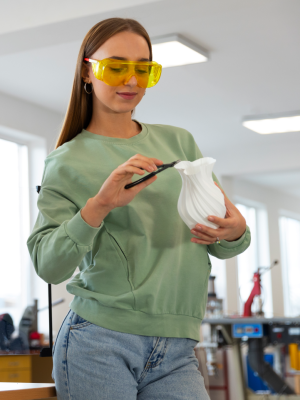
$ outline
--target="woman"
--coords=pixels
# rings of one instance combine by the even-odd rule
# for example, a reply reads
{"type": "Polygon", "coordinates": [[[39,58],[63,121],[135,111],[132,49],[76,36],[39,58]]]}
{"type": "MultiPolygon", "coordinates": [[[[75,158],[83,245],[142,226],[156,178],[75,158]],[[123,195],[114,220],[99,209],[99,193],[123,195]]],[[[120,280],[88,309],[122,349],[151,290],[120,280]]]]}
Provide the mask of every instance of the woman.
{"type": "Polygon", "coordinates": [[[160,66],[152,62],[151,42],[147,32],[136,20],[113,18],[97,23],[86,35],[79,52],[71,98],[63,127],[55,150],[47,157],[38,201],[39,215],[27,243],[37,274],[48,283],[57,284],[70,279],[78,265],[80,272],[67,283],[67,290],[74,295],[69,311],[59,331],[53,352],[53,373],[59,400],[129,399],[208,399],[194,349],[199,340],[199,328],[205,311],[208,279],[211,268],[208,253],[220,258],[232,257],[244,251],[250,244],[250,233],[244,219],[233,204],[226,198],[227,219],[214,218],[221,228],[215,230],[197,226],[190,232],[179,216],[177,209],[177,203],[181,187],[181,178],[174,167],[129,189],[124,188],[135,174],[138,179],[147,172],[157,171],[157,166],[180,159],[193,161],[202,157],[192,135],[184,129],[165,125],[145,124],[131,118],[133,110],[142,99],[147,88],[157,83],[160,75],[160,66]]]}

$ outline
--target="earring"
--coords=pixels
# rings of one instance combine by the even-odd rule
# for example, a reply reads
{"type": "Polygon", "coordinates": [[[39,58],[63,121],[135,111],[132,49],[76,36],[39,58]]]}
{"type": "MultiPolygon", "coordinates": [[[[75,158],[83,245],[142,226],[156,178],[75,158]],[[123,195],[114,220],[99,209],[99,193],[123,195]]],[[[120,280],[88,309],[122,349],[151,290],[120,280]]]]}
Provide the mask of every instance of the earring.
{"type": "Polygon", "coordinates": [[[91,83],[88,83],[86,82],[84,85],[84,90],[85,90],[87,94],[91,94],[93,90],[93,87],[91,83]],[[88,93],[86,85],[89,84],[91,87],[91,91],[89,92],[88,93]]]}

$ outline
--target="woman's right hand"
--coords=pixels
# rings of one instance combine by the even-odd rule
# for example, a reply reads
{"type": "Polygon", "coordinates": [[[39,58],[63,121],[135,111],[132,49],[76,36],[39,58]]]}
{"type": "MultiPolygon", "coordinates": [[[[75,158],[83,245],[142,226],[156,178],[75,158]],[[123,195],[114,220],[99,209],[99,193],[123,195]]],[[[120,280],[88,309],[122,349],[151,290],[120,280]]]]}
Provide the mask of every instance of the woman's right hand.
{"type": "Polygon", "coordinates": [[[138,193],[157,179],[157,175],[129,189],[125,189],[125,186],[133,181],[131,179],[134,174],[144,175],[145,171],[152,172],[157,170],[157,166],[162,165],[163,161],[155,158],[151,158],[138,154],[136,154],[124,163],[117,167],[104,182],[96,196],[88,200],[87,204],[82,210],[81,215],[86,222],[92,226],[99,226],[104,217],[113,209],[117,207],[121,207],[127,205],[138,193]]]}
{"type": "Polygon", "coordinates": [[[132,182],[131,178],[132,178],[134,174],[144,175],[145,171],[152,172],[157,170],[157,165],[162,165],[164,162],[155,158],[151,158],[138,154],[136,154],[127,161],[116,168],[105,181],[94,199],[101,205],[110,209],[127,205],[138,193],[157,179],[157,175],[129,189],[124,188],[126,185],[132,182]]]}

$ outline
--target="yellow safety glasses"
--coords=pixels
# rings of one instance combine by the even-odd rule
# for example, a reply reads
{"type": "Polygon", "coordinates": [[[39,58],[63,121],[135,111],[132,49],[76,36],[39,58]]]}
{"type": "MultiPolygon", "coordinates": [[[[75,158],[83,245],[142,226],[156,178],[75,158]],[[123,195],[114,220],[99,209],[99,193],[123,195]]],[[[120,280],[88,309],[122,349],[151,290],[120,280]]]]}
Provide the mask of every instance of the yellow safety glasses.
{"type": "Polygon", "coordinates": [[[162,65],[161,65],[154,61],[136,61],[118,60],[107,58],[108,59],[98,60],[84,58],[84,61],[92,62],[92,69],[95,77],[110,86],[118,86],[126,84],[134,74],[137,80],[137,85],[142,88],[147,88],[155,86],[158,82],[161,75],[162,65]]]}

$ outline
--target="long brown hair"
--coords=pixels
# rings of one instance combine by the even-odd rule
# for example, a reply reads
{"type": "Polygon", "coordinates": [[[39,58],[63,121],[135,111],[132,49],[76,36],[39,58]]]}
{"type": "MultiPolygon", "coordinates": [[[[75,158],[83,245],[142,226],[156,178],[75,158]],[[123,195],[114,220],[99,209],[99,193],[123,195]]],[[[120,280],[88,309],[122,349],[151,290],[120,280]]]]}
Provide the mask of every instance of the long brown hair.
{"type": "Polygon", "coordinates": [[[125,18],[110,18],[99,22],[90,29],[84,38],[78,55],[75,73],[72,90],[68,107],[60,134],[56,144],[56,148],[69,141],[87,127],[91,119],[93,108],[92,96],[87,94],[84,89],[84,83],[82,79],[82,73],[83,61],[85,57],[90,58],[94,52],[110,38],[116,34],[125,31],[133,32],[145,38],[148,44],[150,55],[150,59],[152,62],[152,47],[150,38],[144,27],[136,20],[125,18]]]}

